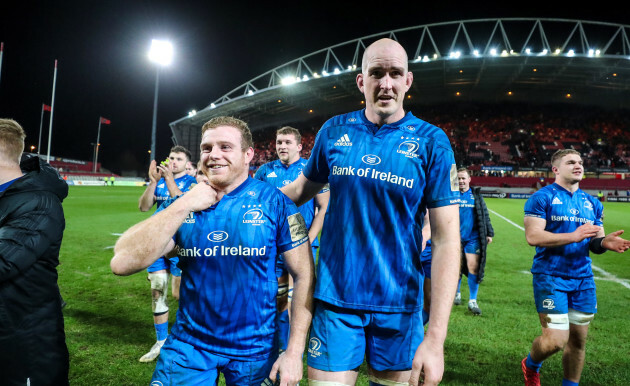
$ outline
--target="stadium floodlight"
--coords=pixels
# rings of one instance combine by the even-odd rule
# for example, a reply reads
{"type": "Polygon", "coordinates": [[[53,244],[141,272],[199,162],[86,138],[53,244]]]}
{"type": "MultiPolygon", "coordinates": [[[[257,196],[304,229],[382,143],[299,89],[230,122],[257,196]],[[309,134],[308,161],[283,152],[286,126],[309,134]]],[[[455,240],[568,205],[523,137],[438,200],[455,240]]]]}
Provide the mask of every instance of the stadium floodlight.
{"type": "Polygon", "coordinates": [[[490,51],[490,54],[493,56],[497,56],[497,50],[496,48],[492,48],[490,51]]]}
{"type": "Polygon", "coordinates": [[[302,80],[303,81],[308,81],[309,79],[310,78],[306,75],[303,75],[302,80]]]}
{"type": "Polygon", "coordinates": [[[529,55],[531,54],[531,50],[530,48],[526,48],[525,51],[526,54],[529,55]]]}
{"type": "Polygon", "coordinates": [[[328,76],[329,74],[327,71],[323,70],[322,73],[323,76],[328,76]]]}
{"type": "Polygon", "coordinates": [[[216,107],[215,103],[211,103],[210,106],[211,108],[215,108],[216,107]]]}
{"type": "Polygon", "coordinates": [[[171,43],[167,41],[154,39],[153,38],[149,52],[149,59],[153,62],[164,66],[171,64],[173,56],[173,47],[171,43]]]}
{"type": "Polygon", "coordinates": [[[567,56],[570,57],[576,56],[575,55],[575,51],[572,49],[571,49],[567,52],[567,56]]]}
{"type": "Polygon", "coordinates": [[[188,114],[189,117],[195,116],[197,112],[194,108],[193,110],[191,110],[188,114]]]}
{"type": "Polygon", "coordinates": [[[296,77],[292,76],[288,76],[281,79],[281,84],[284,85],[291,85],[295,83],[296,83],[296,77]]]}
{"type": "Polygon", "coordinates": [[[478,49],[474,49],[476,50],[473,50],[473,54],[475,57],[479,57],[480,55],[480,53],[478,49]]]}
{"type": "Polygon", "coordinates": [[[341,73],[340,69],[339,68],[335,68],[333,72],[336,76],[337,75],[341,73]]]}
{"type": "Polygon", "coordinates": [[[459,59],[461,55],[461,52],[459,51],[449,52],[449,58],[454,59],[459,59]]]}
{"type": "Polygon", "coordinates": [[[154,97],[153,120],[152,124],[151,147],[151,161],[155,160],[156,152],[156,137],[157,115],[159,80],[160,67],[170,65],[173,57],[173,48],[170,42],[161,40],[153,39],[151,45],[148,56],[151,61],[157,64],[156,69],[156,76],[154,97]]]}

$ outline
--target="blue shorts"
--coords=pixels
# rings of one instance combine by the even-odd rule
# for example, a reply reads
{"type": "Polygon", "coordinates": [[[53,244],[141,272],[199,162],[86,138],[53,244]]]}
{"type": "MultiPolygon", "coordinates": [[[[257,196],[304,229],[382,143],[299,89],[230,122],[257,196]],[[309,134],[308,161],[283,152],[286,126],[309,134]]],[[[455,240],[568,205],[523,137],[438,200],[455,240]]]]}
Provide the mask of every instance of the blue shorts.
{"type": "Polygon", "coordinates": [[[535,302],[538,313],[551,314],[564,314],[568,313],[569,308],[586,313],[597,313],[597,304],[595,283],[593,277],[577,279],[541,274],[533,274],[533,285],[535,302]]]}
{"type": "Polygon", "coordinates": [[[147,268],[148,273],[159,271],[162,270],[166,270],[170,272],[174,276],[181,276],[181,269],[177,267],[179,261],[179,257],[174,257],[169,259],[163,256],[162,256],[147,268]]]}
{"type": "Polygon", "coordinates": [[[219,373],[223,373],[227,385],[253,385],[272,384],[268,377],[277,355],[271,355],[267,358],[255,361],[239,360],[229,358],[196,348],[189,344],[175,339],[171,333],[161,350],[152,378],[151,386],[182,385],[217,385],[219,373]]]}
{"type": "Polygon", "coordinates": [[[480,243],[478,238],[472,238],[474,239],[466,240],[462,240],[462,249],[464,253],[475,254],[479,255],[481,252],[481,248],[480,243]]]}
{"type": "Polygon", "coordinates": [[[364,357],[367,357],[367,362],[372,369],[379,371],[387,370],[402,371],[411,369],[414,355],[423,338],[424,332],[421,312],[403,313],[389,313],[365,311],[340,308],[324,302],[316,300],[310,338],[308,348],[308,365],[316,369],[327,371],[343,371],[356,369],[363,363],[364,357]]]}
{"type": "Polygon", "coordinates": [[[432,254],[431,245],[427,245],[421,254],[421,263],[424,273],[424,277],[428,279],[431,279],[431,272],[432,254]]]}

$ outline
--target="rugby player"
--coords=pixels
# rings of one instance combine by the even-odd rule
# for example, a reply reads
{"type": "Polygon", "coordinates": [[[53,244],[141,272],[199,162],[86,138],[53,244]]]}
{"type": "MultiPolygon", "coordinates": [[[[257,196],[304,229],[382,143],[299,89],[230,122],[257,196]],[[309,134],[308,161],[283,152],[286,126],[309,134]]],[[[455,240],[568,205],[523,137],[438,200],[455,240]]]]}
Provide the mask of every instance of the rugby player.
{"type": "Polygon", "coordinates": [[[621,238],[622,229],[606,235],[603,226],[603,207],[600,201],[580,189],[579,184],[584,174],[583,162],[579,153],[571,149],[563,149],[555,152],[551,159],[552,170],[555,175],[555,183],[547,186],[534,193],[527,201],[524,208],[524,221],[526,241],[537,249],[532,266],[534,297],[543,334],[534,339],[529,355],[521,361],[521,365],[526,385],[540,385],[539,371],[544,360],[559,351],[563,351],[563,385],[578,385],[584,364],[586,339],[589,326],[597,310],[597,303],[595,286],[589,253],[600,254],[610,250],[621,253],[630,248],[630,241],[621,238]]]}
{"type": "MultiPolygon", "coordinates": [[[[492,243],[494,232],[485,202],[479,191],[479,188],[471,189],[470,184],[471,179],[470,172],[465,168],[459,168],[457,174],[460,197],[459,211],[460,219],[460,232],[463,254],[462,270],[467,277],[469,292],[468,309],[475,315],[481,315],[482,311],[478,305],[477,300],[479,285],[483,279],[484,275],[488,244],[492,243]]],[[[454,302],[455,306],[461,304],[460,280],[454,302]]]]}
{"type": "MultiPolygon", "coordinates": [[[[155,159],[151,162],[148,173],[150,181],[139,200],[139,209],[143,212],[150,210],[153,205],[159,206],[171,197],[175,197],[190,189],[196,182],[195,177],[186,174],[186,165],[190,160],[191,155],[188,149],[181,146],[175,146],[170,149],[168,164],[157,165],[155,159]]],[[[169,273],[171,274],[171,289],[174,299],[179,299],[179,293],[181,270],[177,267],[178,257],[173,255],[170,259],[164,256],[147,268],[148,278],[151,284],[152,309],[156,334],[156,341],[149,351],[140,358],[139,362],[151,362],[157,358],[168,334],[169,308],[167,304],[168,281],[169,273]]]]}
{"type": "Polygon", "coordinates": [[[155,215],[127,230],[116,243],[114,257],[111,262],[113,272],[120,275],[132,274],[145,268],[177,246],[182,268],[181,297],[176,322],[162,350],[153,375],[154,384],[215,384],[221,371],[228,385],[261,385],[276,381],[281,385],[296,385],[302,377],[302,356],[311,319],[312,295],[314,284],[314,269],[304,221],[296,206],[275,187],[248,177],[249,164],[254,153],[250,130],[245,122],[231,117],[216,117],[202,127],[201,151],[202,169],[209,183],[200,183],[186,193],[164,203],[155,215]],[[285,264],[294,279],[294,293],[292,305],[291,333],[286,351],[278,357],[274,342],[278,283],[275,272],[276,258],[282,252],[285,264]]]}
{"type": "MultiPolygon", "coordinates": [[[[300,131],[292,127],[286,126],[276,130],[276,151],[278,156],[277,160],[262,165],[255,174],[254,178],[270,183],[276,188],[280,188],[295,180],[302,173],[307,161],[299,156],[302,148],[300,131]]],[[[312,248],[313,259],[316,259],[319,243],[318,236],[322,228],[330,194],[327,186],[313,199],[302,205],[298,209],[304,218],[306,226],[309,231],[309,238],[312,248]]],[[[280,258],[277,273],[280,283],[286,283],[279,292],[279,319],[278,323],[279,333],[279,350],[286,350],[289,333],[289,306],[292,290],[292,285],[280,258]]]]}
{"type": "Polygon", "coordinates": [[[452,149],[445,132],[403,110],[404,98],[413,81],[413,74],[408,71],[408,58],[403,46],[390,39],[381,39],[371,44],[364,52],[361,71],[355,80],[365,99],[366,109],[334,117],[326,122],[318,133],[312,153],[302,175],[281,190],[299,205],[316,195],[326,184],[330,183],[330,202],[323,229],[317,269],[316,302],[308,351],[309,379],[310,385],[355,384],[359,368],[366,356],[371,384],[418,384],[422,372],[425,385],[435,385],[441,380],[444,368],[444,342],[458,278],[460,249],[456,171],[452,149]],[[421,318],[422,296],[422,269],[420,265],[422,219],[428,208],[430,218],[433,256],[431,314],[425,337],[421,318]]]}

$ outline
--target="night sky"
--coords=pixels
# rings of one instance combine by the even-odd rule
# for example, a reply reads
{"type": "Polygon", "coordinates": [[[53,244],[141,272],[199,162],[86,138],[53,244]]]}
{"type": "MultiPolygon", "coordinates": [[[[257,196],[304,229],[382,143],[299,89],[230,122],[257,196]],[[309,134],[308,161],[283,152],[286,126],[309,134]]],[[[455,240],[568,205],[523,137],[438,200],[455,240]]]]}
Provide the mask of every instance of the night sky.
{"type": "MultiPolygon", "coordinates": [[[[148,165],[156,68],[146,57],[152,38],[170,39],[176,49],[173,64],[160,72],[156,158],[165,158],[172,143],[169,123],[184,116],[192,109],[201,109],[228,92],[256,76],[296,58],[337,43],[388,30],[431,23],[481,18],[510,17],[551,17],[602,21],[630,24],[630,17],[622,9],[554,10],[529,3],[521,9],[504,9],[478,6],[482,2],[466,2],[460,7],[456,2],[442,2],[432,6],[423,1],[369,2],[364,6],[355,6],[360,2],[206,1],[4,1],[0,8],[0,41],[5,44],[0,77],[0,117],[15,119],[26,129],[26,149],[38,142],[42,103],[51,104],[55,58],[58,63],[51,155],[82,160],[92,160],[100,115],[112,121],[111,125],[102,125],[99,160],[105,168],[117,173],[130,169],[145,170],[148,165]]],[[[49,113],[45,113],[41,153],[47,153],[49,113]]]]}

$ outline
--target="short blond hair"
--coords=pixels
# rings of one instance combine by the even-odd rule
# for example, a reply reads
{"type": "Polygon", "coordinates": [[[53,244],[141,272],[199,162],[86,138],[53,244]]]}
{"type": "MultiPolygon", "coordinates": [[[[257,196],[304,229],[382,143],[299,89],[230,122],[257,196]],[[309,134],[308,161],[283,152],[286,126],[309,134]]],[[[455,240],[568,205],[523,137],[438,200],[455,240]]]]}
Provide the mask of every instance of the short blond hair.
{"type": "Polygon", "coordinates": [[[574,154],[580,156],[582,155],[577,151],[573,149],[560,149],[553,154],[551,158],[551,165],[554,166],[556,162],[560,160],[565,156],[570,154],[574,154]]]}
{"type": "Polygon", "coordinates": [[[22,127],[14,119],[4,119],[0,118],[0,155],[7,160],[15,161],[19,165],[21,155],[24,150],[24,142],[26,135],[22,127]]]}
{"type": "Polygon", "coordinates": [[[201,132],[202,136],[208,130],[214,129],[221,126],[227,126],[235,128],[241,132],[241,150],[245,151],[249,148],[253,148],[253,141],[251,132],[246,122],[237,118],[232,117],[228,116],[220,116],[211,119],[203,125],[201,132]]]}

